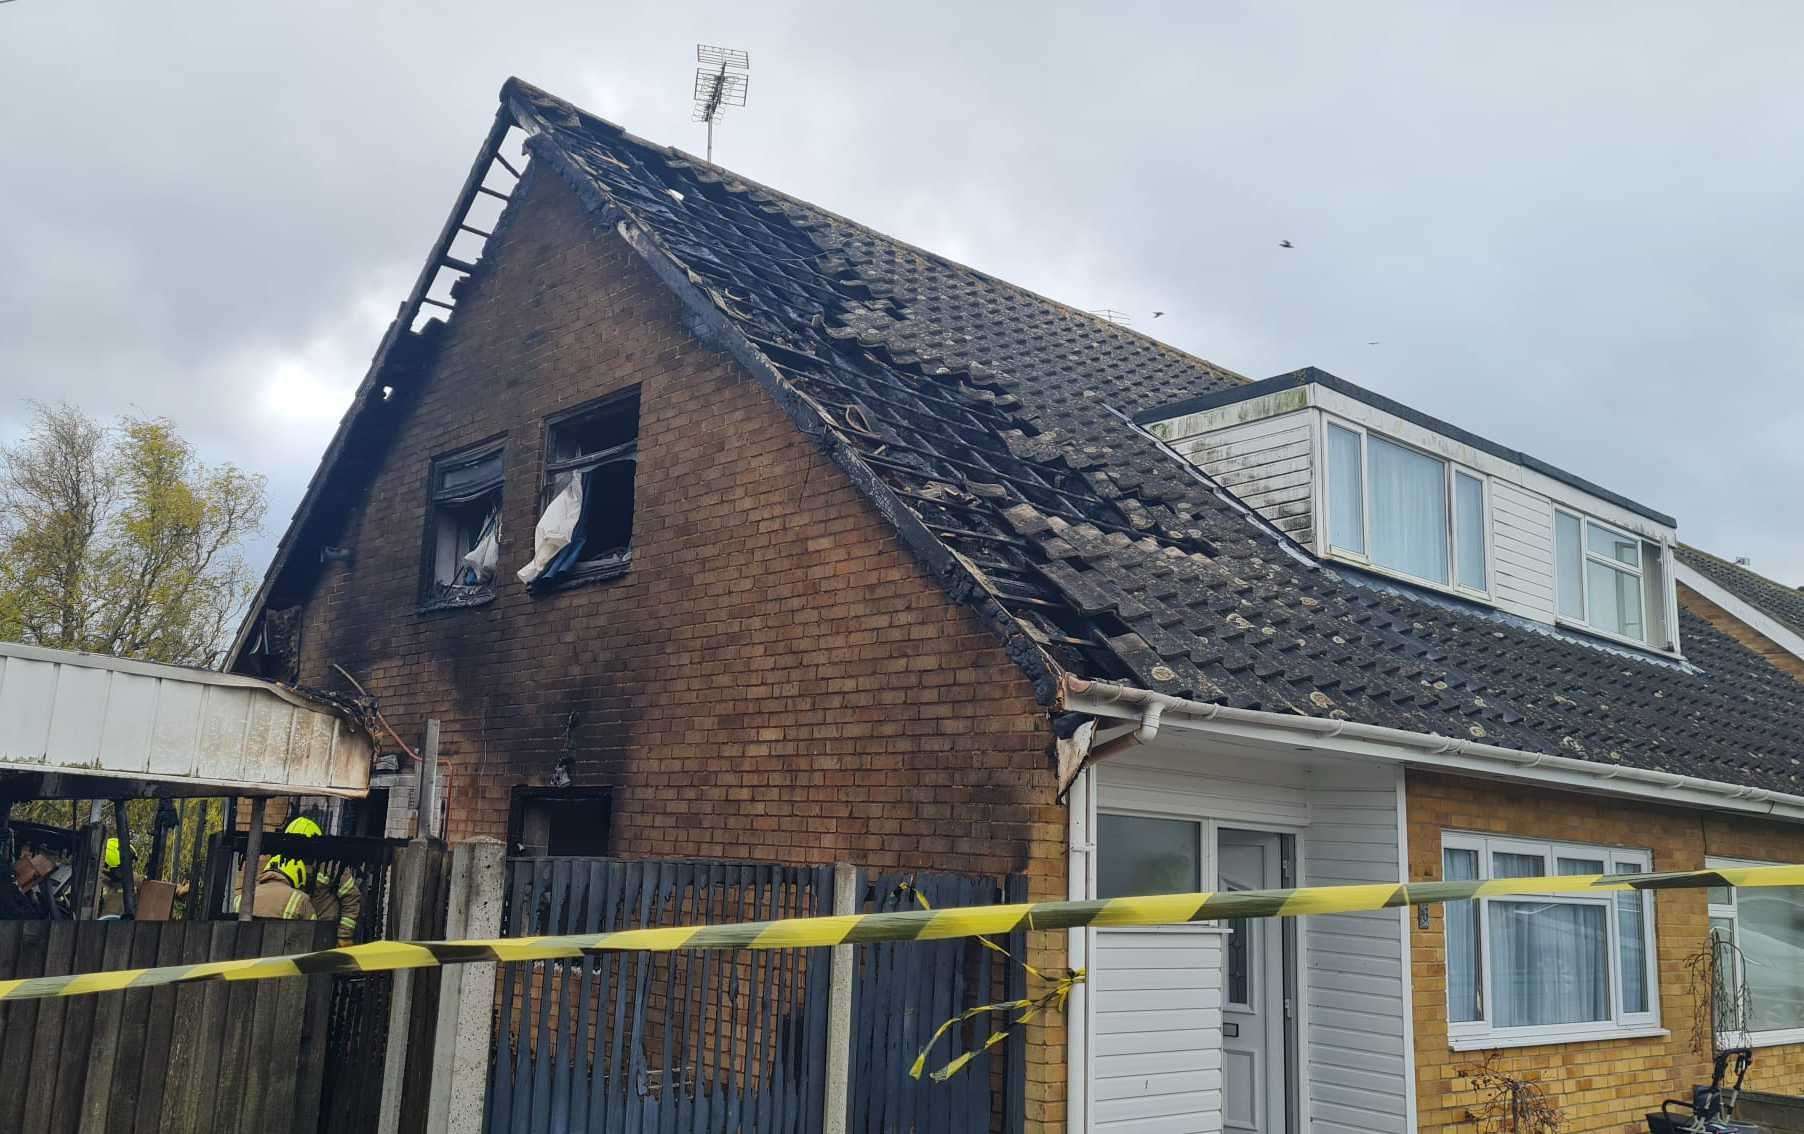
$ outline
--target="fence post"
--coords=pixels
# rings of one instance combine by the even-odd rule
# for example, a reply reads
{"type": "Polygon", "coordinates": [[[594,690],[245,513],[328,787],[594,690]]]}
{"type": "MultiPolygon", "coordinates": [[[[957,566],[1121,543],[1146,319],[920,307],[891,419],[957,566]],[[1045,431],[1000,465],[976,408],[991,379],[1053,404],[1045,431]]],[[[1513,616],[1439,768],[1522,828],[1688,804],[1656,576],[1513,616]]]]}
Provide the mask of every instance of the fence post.
{"type": "MultiPolygon", "coordinates": [[[[854,971],[856,959],[854,945],[842,944],[831,948],[827,1043],[827,1058],[823,1134],[845,1134],[848,1125],[854,971]]],[[[839,916],[857,914],[860,902],[858,869],[850,863],[837,863],[834,867],[833,914],[839,916]]]]}
{"type": "MultiPolygon", "coordinates": [[[[481,1134],[486,1102],[490,1038],[495,987],[495,966],[490,962],[441,967],[436,1043],[426,1128],[427,1134],[481,1134]]],[[[496,839],[480,838],[452,847],[445,936],[449,939],[468,938],[482,939],[498,937],[505,898],[505,845],[496,839]]]]}
{"type": "MultiPolygon", "coordinates": [[[[376,1134],[395,1134],[398,1129],[408,1050],[409,1024],[412,1010],[414,969],[393,970],[382,1088],[376,1134]]],[[[389,939],[407,941],[416,937],[420,920],[425,867],[430,848],[423,840],[415,840],[396,852],[389,894],[395,913],[389,939]]]]}

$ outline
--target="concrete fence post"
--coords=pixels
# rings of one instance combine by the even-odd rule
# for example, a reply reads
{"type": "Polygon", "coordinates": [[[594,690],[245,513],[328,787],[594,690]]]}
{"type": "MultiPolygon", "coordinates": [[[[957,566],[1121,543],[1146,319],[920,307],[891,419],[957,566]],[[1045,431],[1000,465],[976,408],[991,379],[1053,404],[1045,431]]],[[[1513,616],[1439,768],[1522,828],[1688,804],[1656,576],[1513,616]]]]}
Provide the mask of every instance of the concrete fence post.
{"type": "MultiPolygon", "coordinates": [[[[491,963],[476,963],[439,968],[440,991],[434,1061],[426,1126],[427,1134],[481,1134],[483,1128],[495,987],[495,966],[491,963]]],[[[505,897],[505,845],[496,839],[481,838],[452,847],[445,937],[483,939],[499,936],[505,897]]]]}
{"type": "MultiPolygon", "coordinates": [[[[836,945],[831,949],[827,1044],[827,1058],[823,1120],[823,1134],[844,1134],[848,1127],[854,971],[856,963],[855,945],[836,945]]],[[[833,914],[838,916],[856,914],[860,906],[859,871],[849,863],[837,863],[834,868],[833,914]]]]}
{"type": "MultiPolygon", "coordinates": [[[[393,971],[382,1091],[376,1134],[394,1134],[398,1131],[409,1042],[409,1023],[412,1011],[415,970],[400,969],[393,971]]],[[[408,941],[416,939],[421,917],[425,867],[431,848],[422,840],[415,840],[397,851],[393,862],[389,893],[394,916],[387,933],[389,940],[408,941]]]]}

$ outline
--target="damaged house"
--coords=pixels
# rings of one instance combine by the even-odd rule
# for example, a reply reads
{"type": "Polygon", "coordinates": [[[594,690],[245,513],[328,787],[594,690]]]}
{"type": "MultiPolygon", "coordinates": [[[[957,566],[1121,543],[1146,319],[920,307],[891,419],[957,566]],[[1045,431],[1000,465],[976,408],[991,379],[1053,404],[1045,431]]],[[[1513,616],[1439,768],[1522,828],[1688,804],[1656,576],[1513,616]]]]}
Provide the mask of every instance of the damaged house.
{"type": "MultiPolygon", "coordinates": [[[[716,858],[1026,875],[1033,899],[1380,881],[1637,871],[1804,859],[1804,685],[1678,596],[1687,567],[1674,517],[1612,489],[1606,444],[1575,474],[1317,369],[1255,381],[627,133],[536,88],[511,80],[469,180],[285,535],[232,657],[238,671],[328,688],[354,673],[402,731],[438,719],[449,838],[509,837],[513,852],[716,858]]],[[[1465,1071],[1479,1063],[1537,1079],[1575,1131],[1630,1129],[1643,1111],[1709,1075],[1692,1026],[1709,1005],[1685,965],[1717,933],[1736,935],[1749,959],[1749,1031],[1772,1083],[1804,1066],[1804,927],[1780,900],[1677,890],[1619,898],[1508,900],[1229,926],[1034,934],[1031,961],[1089,971],[1068,1012],[1028,1026],[1025,1122],[1030,1130],[1402,1131],[1467,1129],[1480,1102],[1465,1071]]]]}

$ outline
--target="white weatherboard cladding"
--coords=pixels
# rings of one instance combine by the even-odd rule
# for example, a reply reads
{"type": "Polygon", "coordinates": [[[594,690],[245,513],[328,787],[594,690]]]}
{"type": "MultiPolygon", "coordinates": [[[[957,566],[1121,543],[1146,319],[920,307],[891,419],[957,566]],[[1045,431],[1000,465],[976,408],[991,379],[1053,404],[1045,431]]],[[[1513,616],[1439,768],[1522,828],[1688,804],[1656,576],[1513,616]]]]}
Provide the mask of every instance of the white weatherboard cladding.
{"type": "MultiPolygon", "coordinates": [[[[1314,1132],[1406,1132],[1408,1128],[1408,1019],[1404,989],[1403,910],[1316,916],[1302,919],[1303,989],[1308,1030],[1303,1076],[1314,1132]]],[[[1310,824],[1302,845],[1301,885],[1395,882],[1405,878],[1398,836],[1397,776],[1392,768],[1352,765],[1311,775],[1310,824]]]]}
{"type": "Polygon", "coordinates": [[[294,794],[359,795],[367,790],[371,745],[365,734],[330,710],[258,680],[208,671],[0,643],[0,770],[122,777],[170,783],[265,789],[294,794]]]}
{"type": "MultiPolygon", "coordinates": [[[[1399,822],[1400,780],[1393,767],[1310,757],[1282,760],[1262,751],[1198,750],[1162,740],[1115,755],[1093,768],[1098,810],[1198,819],[1214,830],[1223,827],[1291,833],[1297,842],[1299,885],[1394,882],[1406,877],[1399,822]]],[[[1404,913],[1397,910],[1340,915],[1313,915],[1299,920],[1298,1007],[1301,1129],[1336,1134],[1401,1134],[1409,1129],[1411,1066],[1404,913]]],[[[1092,1021],[1110,1011],[1108,990],[1095,988],[1092,1021]]],[[[1101,1129],[1102,1100],[1092,1094],[1091,1129],[1101,1129]]],[[[1216,873],[1211,836],[1203,875],[1210,880],[1216,873]]],[[[1092,1054],[1089,1090],[1100,1090],[1099,1068],[1092,1054]]],[[[1093,1021],[1091,1044],[1104,1042],[1093,1021]]]]}
{"type": "Polygon", "coordinates": [[[1216,929],[1098,930],[1087,982],[1096,1004],[1090,1019],[1092,1130],[1149,1132],[1155,1134],[1219,1131],[1222,1127],[1221,1059],[1222,933],[1216,929]]]}
{"type": "Polygon", "coordinates": [[[1493,540],[1494,595],[1499,606],[1544,622],[1553,622],[1555,615],[1552,502],[1546,497],[1500,479],[1492,479],[1490,520],[1493,540]]]}
{"type": "Polygon", "coordinates": [[[1173,448],[1292,538],[1308,547],[1313,541],[1312,501],[1314,464],[1309,410],[1298,411],[1232,425],[1171,442],[1173,448]]]}

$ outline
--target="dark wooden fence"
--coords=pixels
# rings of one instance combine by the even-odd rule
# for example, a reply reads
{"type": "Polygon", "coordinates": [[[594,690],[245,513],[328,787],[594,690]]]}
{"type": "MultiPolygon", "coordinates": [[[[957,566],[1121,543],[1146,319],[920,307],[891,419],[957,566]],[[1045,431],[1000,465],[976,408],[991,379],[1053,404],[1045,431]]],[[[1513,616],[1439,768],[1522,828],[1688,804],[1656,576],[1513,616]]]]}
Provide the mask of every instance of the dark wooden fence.
{"type": "MultiPolygon", "coordinates": [[[[848,1130],[860,1134],[900,1134],[912,1131],[957,1134],[1017,1134],[1024,1129],[1025,1048],[1019,1026],[998,1047],[982,1051],[994,1031],[1008,1028],[1006,1016],[983,1015],[950,1030],[928,1057],[929,1071],[968,1051],[983,1052],[945,1083],[910,1079],[906,1072],[940,1024],[970,1007],[1026,996],[1025,970],[969,938],[949,941],[886,943],[859,947],[855,953],[851,1102],[848,1130]]],[[[878,875],[865,881],[861,913],[893,912],[921,908],[917,892],[935,909],[1027,901],[1025,878],[1015,876],[1005,880],[922,871],[878,875]]],[[[1017,933],[995,941],[1015,958],[1024,958],[1025,934],[1017,933]]]]}
{"type": "MultiPolygon", "coordinates": [[[[0,1008],[0,1130],[29,1132],[104,1131],[126,1134],[222,1132],[312,1134],[319,1128],[325,1071],[327,1016],[332,993],[331,977],[231,983],[217,982],[16,1003],[0,1008]]],[[[113,921],[0,922],[0,979],[293,953],[331,946],[334,928],[318,922],[141,922],[113,921]]]]}
{"type": "MultiPolygon", "coordinates": [[[[640,953],[502,966],[489,1097],[489,1134],[546,1134],[553,1131],[810,1134],[821,1129],[824,1103],[830,952],[817,950],[640,953]]],[[[908,1079],[905,1072],[935,1027],[967,1007],[1024,994],[1022,970],[973,941],[869,946],[857,949],[850,1054],[852,1073],[851,1129],[866,1134],[1018,1134],[1024,1124],[1025,1048],[1018,1034],[977,1059],[947,1085],[908,1079]]],[[[640,861],[598,858],[529,858],[510,861],[505,936],[524,936],[814,916],[832,913],[832,868],[711,861],[640,861]]],[[[865,912],[916,908],[918,890],[937,908],[1025,900],[1024,882],[920,872],[861,880],[865,912]]],[[[982,1045],[997,1023],[983,1018],[955,1029],[934,1053],[934,1065],[982,1045]]],[[[1020,957],[1025,935],[1015,935],[1002,944],[1020,957]]]]}
{"type": "MultiPolygon", "coordinates": [[[[586,960],[503,966],[490,1094],[490,1134],[536,1134],[562,1130],[649,1131],[818,1131],[825,1059],[828,966],[826,955],[786,950],[755,953],[694,952],[617,954],[586,960]]],[[[511,862],[505,935],[522,936],[811,916],[831,912],[832,869],[714,862],[539,858],[511,862]]]]}

